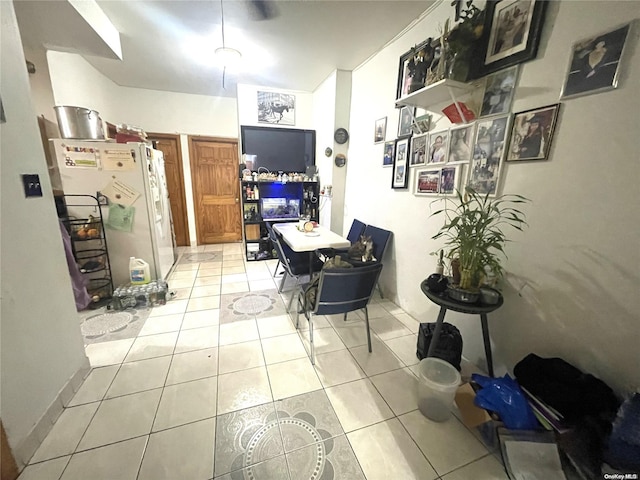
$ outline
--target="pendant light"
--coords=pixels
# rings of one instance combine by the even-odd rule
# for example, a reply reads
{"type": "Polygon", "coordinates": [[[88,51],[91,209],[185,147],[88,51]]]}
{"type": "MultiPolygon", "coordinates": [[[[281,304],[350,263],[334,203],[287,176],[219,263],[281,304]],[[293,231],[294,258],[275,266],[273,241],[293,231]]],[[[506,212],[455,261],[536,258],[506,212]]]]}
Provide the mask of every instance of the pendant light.
{"type": "Polygon", "coordinates": [[[232,66],[237,64],[242,56],[240,51],[232,48],[226,47],[225,38],[225,30],[224,15],[223,0],[220,0],[221,8],[221,21],[222,43],[222,47],[217,48],[215,51],[215,55],[219,62],[223,67],[222,87],[226,90],[225,79],[227,66],[232,66]]]}

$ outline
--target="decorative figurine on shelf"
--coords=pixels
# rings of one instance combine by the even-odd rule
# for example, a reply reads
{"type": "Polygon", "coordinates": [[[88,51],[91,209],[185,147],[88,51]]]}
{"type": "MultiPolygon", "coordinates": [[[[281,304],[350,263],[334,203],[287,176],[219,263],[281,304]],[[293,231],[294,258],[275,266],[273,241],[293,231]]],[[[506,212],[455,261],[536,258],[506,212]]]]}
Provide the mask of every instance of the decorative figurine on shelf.
{"type": "Polygon", "coordinates": [[[250,209],[249,214],[249,220],[252,221],[257,221],[257,214],[256,209],[253,205],[250,209]]]}

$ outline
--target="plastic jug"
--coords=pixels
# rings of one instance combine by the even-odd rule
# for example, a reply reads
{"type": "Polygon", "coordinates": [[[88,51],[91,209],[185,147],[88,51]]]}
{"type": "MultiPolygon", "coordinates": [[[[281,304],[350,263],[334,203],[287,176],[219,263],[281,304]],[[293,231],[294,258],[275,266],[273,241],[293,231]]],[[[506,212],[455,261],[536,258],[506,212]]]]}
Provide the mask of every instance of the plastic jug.
{"type": "Polygon", "coordinates": [[[130,257],[129,267],[130,273],[130,281],[132,285],[148,284],[151,280],[150,275],[150,268],[148,263],[143,260],[134,257],[130,257]]]}

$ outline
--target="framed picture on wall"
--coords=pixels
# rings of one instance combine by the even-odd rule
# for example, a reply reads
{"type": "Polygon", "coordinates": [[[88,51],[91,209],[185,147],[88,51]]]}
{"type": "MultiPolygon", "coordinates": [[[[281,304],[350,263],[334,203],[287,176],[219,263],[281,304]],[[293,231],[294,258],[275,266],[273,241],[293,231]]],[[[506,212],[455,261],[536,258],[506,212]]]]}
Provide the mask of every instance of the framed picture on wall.
{"type": "Polygon", "coordinates": [[[518,66],[516,66],[497,72],[486,77],[486,81],[481,110],[480,117],[498,114],[508,113],[510,111],[518,74],[518,66]]]}
{"type": "Polygon", "coordinates": [[[407,158],[409,154],[409,138],[398,139],[396,143],[395,153],[393,167],[392,188],[396,189],[407,188],[408,180],[408,163],[407,158]]]}
{"type": "Polygon", "coordinates": [[[258,123],[264,123],[295,126],[295,95],[283,93],[266,91],[257,91],[257,97],[258,123]]]}
{"type": "Polygon", "coordinates": [[[439,193],[443,195],[455,195],[458,188],[459,179],[458,174],[458,167],[454,166],[447,166],[440,169],[440,186],[439,193]]]}
{"type": "Polygon", "coordinates": [[[386,123],[387,117],[385,117],[380,119],[376,120],[374,128],[374,143],[379,143],[385,141],[386,129],[386,123]]]}
{"type": "Polygon", "coordinates": [[[410,166],[424,165],[426,162],[426,156],[428,140],[429,135],[426,133],[418,135],[412,137],[411,146],[410,166]]]}
{"type": "Polygon", "coordinates": [[[396,141],[388,141],[390,142],[385,142],[384,146],[383,167],[392,167],[393,165],[394,156],[396,141]]]}
{"type": "Polygon", "coordinates": [[[451,128],[450,133],[450,141],[448,161],[449,164],[455,164],[468,163],[472,158],[474,134],[475,130],[475,124],[465,125],[459,127],[451,128]]]}
{"type": "Polygon", "coordinates": [[[431,38],[415,46],[400,57],[397,86],[396,99],[397,100],[425,87],[428,71],[434,57],[434,50],[430,43],[431,38]]]}
{"type": "Polygon", "coordinates": [[[403,138],[411,136],[413,132],[412,127],[413,121],[415,117],[416,107],[403,106],[399,111],[398,129],[397,138],[403,138]]]}
{"type": "Polygon", "coordinates": [[[485,75],[507,67],[528,61],[536,57],[548,1],[544,0],[488,0],[485,9],[485,24],[484,29],[486,41],[486,51],[484,57],[484,64],[481,68],[481,74],[485,75]]]}
{"type": "Polygon", "coordinates": [[[416,171],[415,176],[413,193],[416,195],[435,195],[439,193],[440,187],[441,169],[421,169],[416,171]]]}
{"type": "Polygon", "coordinates": [[[496,195],[505,151],[505,145],[509,124],[509,115],[499,115],[501,116],[490,117],[477,121],[477,127],[473,158],[469,168],[468,185],[480,194],[496,195]]]}
{"type": "Polygon", "coordinates": [[[619,72],[630,24],[581,40],[573,44],[570,63],[561,98],[567,98],[614,89],[618,86],[619,72]]]}
{"type": "Polygon", "coordinates": [[[429,136],[429,147],[427,157],[427,164],[435,164],[446,163],[448,156],[449,134],[449,129],[432,132],[429,136]]]}
{"type": "Polygon", "coordinates": [[[508,161],[531,160],[547,160],[558,114],[560,103],[539,108],[516,113],[514,117],[509,147],[506,160],[508,161]]]}

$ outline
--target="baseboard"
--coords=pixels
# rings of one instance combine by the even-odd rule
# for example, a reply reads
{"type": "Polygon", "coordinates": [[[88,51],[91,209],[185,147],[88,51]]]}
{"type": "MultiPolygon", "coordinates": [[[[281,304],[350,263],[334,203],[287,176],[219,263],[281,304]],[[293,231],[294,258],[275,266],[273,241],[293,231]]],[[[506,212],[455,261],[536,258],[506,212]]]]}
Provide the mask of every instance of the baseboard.
{"type": "Polygon", "coordinates": [[[89,359],[85,356],[83,364],[68,380],[50,405],[26,437],[14,451],[15,458],[19,468],[21,470],[26,466],[43,441],[51,430],[54,424],[80,387],[91,370],[89,359]]]}

